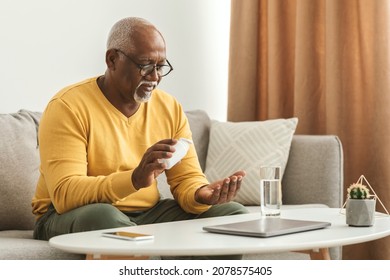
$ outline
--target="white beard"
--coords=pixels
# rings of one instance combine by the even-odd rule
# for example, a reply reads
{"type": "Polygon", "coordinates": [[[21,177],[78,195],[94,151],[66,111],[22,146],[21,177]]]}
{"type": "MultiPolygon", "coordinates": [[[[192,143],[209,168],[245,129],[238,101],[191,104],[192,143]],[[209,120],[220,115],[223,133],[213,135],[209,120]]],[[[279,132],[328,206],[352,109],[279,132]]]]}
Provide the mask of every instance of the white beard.
{"type": "Polygon", "coordinates": [[[141,81],[139,85],[137,87],[134,94],[134,100],[139,103],[145,103],[149,101],[151,97],[152,93],[152,92],[157,86],[157,82],[141,81]],[[138,94],[138,90],[139,92],[141,86],[146,84],[146,85],[152,89],[149,91],[144,92],[143,96],[141,96],[138,94]]]}

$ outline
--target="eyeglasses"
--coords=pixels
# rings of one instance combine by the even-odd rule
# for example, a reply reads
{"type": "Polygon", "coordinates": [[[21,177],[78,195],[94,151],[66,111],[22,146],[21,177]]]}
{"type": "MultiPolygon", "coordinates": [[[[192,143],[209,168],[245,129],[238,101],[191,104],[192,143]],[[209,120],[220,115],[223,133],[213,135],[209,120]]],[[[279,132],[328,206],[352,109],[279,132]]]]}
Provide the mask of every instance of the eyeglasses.
{"type": "Polygon", "coordinates": [[[118,49],[116,49],[116,51],[121,53],[122,54],[137,66],[137,67],[140,71],[139,72],[142,77],[149,75],[156,69],[158,77],[163,77],[169,74],[173,69],[173,68],[167,59],[166,61],[168,65],[148,64],[140,64],[134,61],[130,56],[126,54],[122,51],[118,49]]]}

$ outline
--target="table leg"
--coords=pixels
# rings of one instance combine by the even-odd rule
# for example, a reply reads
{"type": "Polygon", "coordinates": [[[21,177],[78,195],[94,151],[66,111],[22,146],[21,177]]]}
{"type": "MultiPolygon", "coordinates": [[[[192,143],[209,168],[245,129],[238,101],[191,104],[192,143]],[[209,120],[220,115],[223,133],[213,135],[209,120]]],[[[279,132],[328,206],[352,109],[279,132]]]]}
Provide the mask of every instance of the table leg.
{"type": "Polygon", "coordinates": [[[299,251],[297,252],[301,253],[305,253],[310,255],[311,260],[331,260],[328,248],[318,248],[320,249],[316,249],[299,251]]]}

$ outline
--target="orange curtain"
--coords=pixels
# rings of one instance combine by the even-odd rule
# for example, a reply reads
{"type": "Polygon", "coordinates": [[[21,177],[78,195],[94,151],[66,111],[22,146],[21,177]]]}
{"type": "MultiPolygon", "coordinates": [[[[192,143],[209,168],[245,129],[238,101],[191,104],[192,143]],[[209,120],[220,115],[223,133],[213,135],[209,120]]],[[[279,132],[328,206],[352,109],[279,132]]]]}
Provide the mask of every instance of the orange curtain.
{"type": "MultiPolygon", "coordinates": [[[[228,120],[233,121],[261,120],[275,118],[285,118],[295,116],[299,118],[297,134],[334,134],[339,136],[343,144],[344,152],[345,189],[363,174],[389,210],[390,206],[390,30],[390,0],[244,0],[231,0],[231,30],[228,95],[228,120]]],[[[375,241],[343,247],[343,259],[390,259],[390,237],[375,241]]],[[[379,205],[377,211],[384,211],[379,205]]]]}

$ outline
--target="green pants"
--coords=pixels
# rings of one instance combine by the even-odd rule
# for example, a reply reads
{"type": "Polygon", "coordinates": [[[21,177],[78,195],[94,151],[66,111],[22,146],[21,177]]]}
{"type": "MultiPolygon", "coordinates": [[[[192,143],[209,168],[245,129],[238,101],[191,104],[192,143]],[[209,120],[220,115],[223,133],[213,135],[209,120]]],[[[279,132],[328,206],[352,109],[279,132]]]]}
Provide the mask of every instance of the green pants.
{"type": "MultiPolygon", "coordinates": [[[[212,206],[209,210],[201,214],[193,214],[185,212],[177,203],[175,200],[169,199],[159,200],[159,203],[149,210],[143,212],[129,213],[122,212],[115,207],[109,204],[101,203],[92,204],[80,207],[60,215],[55,210],[52,205],[47,212],[37,221],[34,230],[34,239],[48,240],[52,237],[62,234],[103,229],[157,223],[213,217],[248,213],[245,207],[238,203],[232,202],[212,206]]],[[[235,259],[240,258],[240,256],[224,256],[216,259],[226,258],[235,259]]]]}

